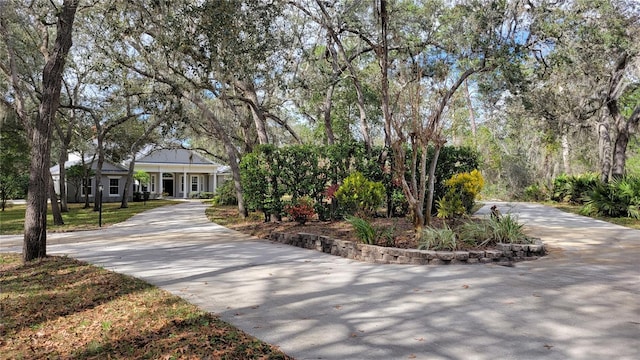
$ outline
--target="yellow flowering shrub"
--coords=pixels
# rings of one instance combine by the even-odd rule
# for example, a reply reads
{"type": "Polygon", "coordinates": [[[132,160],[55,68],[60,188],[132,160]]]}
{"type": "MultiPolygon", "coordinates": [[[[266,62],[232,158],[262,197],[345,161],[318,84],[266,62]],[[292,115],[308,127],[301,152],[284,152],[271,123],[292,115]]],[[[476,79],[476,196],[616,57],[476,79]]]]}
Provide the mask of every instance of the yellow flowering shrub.
{"type": "Polygon", "coordinates": [[[461,190],[470,195],[475,199],[484,187],[484,179],[481,173],[476,169],[470,172],[459,173],[454,175],[444,183],[450,189],[461,190]]]}
{"type": "Polygon", "coordinates": [[[477,169],[470,172],[459,173],[454,175],[449,179],[444,182],[447,187],[447,192],[444,197],[437,201],[438,209],[438,216],[444,218],[450,218],[460,216],[471,212],[477,197],[484,186],[484,179],[481,173],[477,169]]]}

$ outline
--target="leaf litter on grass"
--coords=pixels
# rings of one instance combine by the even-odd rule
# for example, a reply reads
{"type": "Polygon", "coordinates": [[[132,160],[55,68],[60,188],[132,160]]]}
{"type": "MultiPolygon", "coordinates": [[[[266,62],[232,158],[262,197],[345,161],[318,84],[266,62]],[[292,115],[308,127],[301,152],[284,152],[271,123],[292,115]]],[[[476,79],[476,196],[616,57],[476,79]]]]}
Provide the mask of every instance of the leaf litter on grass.
{"type": "Polygon", "coordinates": [[[4,358],[26,359],[57,358],[91,359],[114,358],[145,359],[165,358],[182,359],[292,359],[275,347],[258,340],[222,321],[218,318],[177,297],[135,278],[115,273],[67,257],[49,257],[23,265],[18,254],[0,254],[0,286],[2,293],[0,300],[1,323],[0,352],[4,358]]]}

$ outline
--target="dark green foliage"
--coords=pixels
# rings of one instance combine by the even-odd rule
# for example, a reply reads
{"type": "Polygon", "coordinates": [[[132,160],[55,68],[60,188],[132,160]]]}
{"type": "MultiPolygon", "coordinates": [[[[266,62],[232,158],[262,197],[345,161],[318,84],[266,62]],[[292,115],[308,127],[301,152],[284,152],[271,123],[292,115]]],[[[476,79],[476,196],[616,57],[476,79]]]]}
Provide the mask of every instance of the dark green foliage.
{"type": "Polygon", "coordinates": [[[543,201],[547,199],[547,195],[542,187],[538,184],[532,184],[525,188],[523,199],[526,201],[543,201]]]}
{"type": "MultiPolygon", "coordinates": [[[[339,216],[340,208],[326,196],[326,190],[332,184],[341,184],[351,174],[358,171],[368,180],[381,183],[383,187],[383,197],[391,207],[391,214],[401,216],[407,213],[408,205],[401,188],[393,183],[390,168],[379,163],[385,148],[376,146],[368,153],[363,144],[355,142],[325,146],[296,145],[278,148],[272,145],[262,145],[255,148],[253,152],[244,156],[241,162],[241,174],[247,208],[277,214],[283,212],[282,196],[286,194],[294,198],[308,197],[315,201],[315,209],[321,221],[339,216]]],[[[453,175],[462,172],[468,172],[478,167],[478,155],[467,148],[444,147],[441,151],[436,172],[435,198],[441,198],[446,190],[444,182],[453,175]]],[[[386,152],[391,156],[391,151],[386,152]]]]}
{"type": "Polygon", "coordinates": [[[630,217],[640,219],[640,178],[634,177],[627,177],[613,180],[607,183],[598,182],[587,195],[585,204],[580,212],[586,215],[600,215],[612,217],[630,217]]]}
{"type": "Polygon", "coordinates": [[[237,205],[237,196],[235,188],[233,181],[227,181],[217,188],[212,200],[212,205],[237,205]]]}
{"type": "Polygon", "coordinates": [[[371,223],[361,218],[353,216],[348,216],[344,218],[347,222],[353,226],[357,236],[363,243],[368,244],[375,244],[376,240],[376,232],[371,223]]]}
{"type": "Polygon", "coordinates": [[[395,246],[394,238],[395,226],[390,227],[374,226],[368,221],[365,219],[353,216],[346,216],[345,220],[354,227],[356,237],[366,244],[377,245],[380,241],[385,246],[395,246]]]}
{"type": "Polygon", "coordinates": [[[79,197],[81,193],[81,188],[83,185],[83,181],[86,183],[90,183],[91,179],[95,174],[94,170],[89,168],[88,163],[84,166],[81,164],[77,164],[69,167],[66,172],[67,181],[73,185],[75,189],[75,202],[79,202],[79,197]]]}
{"type": "Polygon", "coordinates": [[[588,173],[586,174],[571,176],[565,175],[561,175],[555,178],[552,185],[551,199],[560,202],[568,202],[574,204],[585,204],[587,194],[594,188],[599,181],[598,175],[594,174],[588,173]]]}
{"type": "MultiPolygon", "coordinates": [[[[466,147],[452,147],[448,146],[441,149],[439,156],[435,174],[434,195],[433,199],[439,199],[445,196],[447,190],[446,181],[456,174],[466,172],[470,172],[479,167],[479,158],[477,153],[470,148],[466,147]]],[[[427,161],[430,162],[434,152],[433,148],[430,148],[427,161]]],[[[433,212],[438,211],[434,205],[433,212]]]]}
{"type": "Polygon", "coordinates": [[[274,160],[274,153],[276,148],[272,146],[260,146],[257,150],[244,156],[240,162],[241,178],[246,205],[249,209],[262,211],[265,215],[265,221],[269,220],[272,213],[279,215],[282,209],[282,198],[281,188],[277,180],[277,176],[279,173],[278,163],[274,160]]]}
{"type": "Polygon", "coordinates": [[[395,216],[401,217],[407,215],[409,209],[409,205],[407,200],[401,188],[393,188],[391,195],[391,203],[392,209],[391,213],[395,216]]]}
{"type": "MultiPolygon", "coordinates": [[[[475,151],[468,147],[460,147],[444,146],[440,151],[436,168],[435,174],[434,195],[434,199],[442,198],[446,194],[447,190],[446,181],[456,174],[472,171],[479,168],[479,156],[475,151]]],[[[431,146],[428,151],[427,159],[427,163],[431,163],[435,149],[431,146]]]]}
{"type": "Polygon", "coordinates": [[[29,173],[29,147],[25,136],[26,132],[14,116],[9,115],[4,120],[0,118],[0,150],[0,204],[3,211],[8,198],[25,198],[27,192],[29,173]]]}

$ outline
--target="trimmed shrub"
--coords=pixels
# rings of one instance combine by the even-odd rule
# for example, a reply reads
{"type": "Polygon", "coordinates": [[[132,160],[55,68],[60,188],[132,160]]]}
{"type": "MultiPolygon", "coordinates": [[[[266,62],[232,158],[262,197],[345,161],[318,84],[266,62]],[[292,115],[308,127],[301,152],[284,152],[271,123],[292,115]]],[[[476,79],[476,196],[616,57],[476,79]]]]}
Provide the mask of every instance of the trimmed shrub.
{"type": "Polygon", "coordinates": [[[291,203],[284,206],[284,212],[293,220],[303,225],[311,218],[315,215],[314,205],[312,200],[306,197],[302,197],[295,200],[291,203]]]}
{"type": "Polygon", "coordinates": [[[382,183],[371,181],[365,178],[363,174],[359,172],[355,172],[346,178],[335,194],[339,204],[347,214],[353,214],[360,212],[368,216],[374,215],[378,206],[381,204],[385,197],[384,187],[382,183]]]}
{"type": "Polygon", "coordinates": [[[480,172],[476,168],[472,171],[455,174],[445,182],[448,190],[444,197],[437,201],[437,216],[443,218],[452,218],[471,213],[477,197],[484,186],[484,180],[480,172]]]}
{"type": "Polygon", "coordinates": [[[212,204],[221,206],[226,205],[237,205],[237,197],[234,182],[231,180],[225,182],[220,186],[216,190],[215,194],[213,196],[212,200],[212,204]]]}

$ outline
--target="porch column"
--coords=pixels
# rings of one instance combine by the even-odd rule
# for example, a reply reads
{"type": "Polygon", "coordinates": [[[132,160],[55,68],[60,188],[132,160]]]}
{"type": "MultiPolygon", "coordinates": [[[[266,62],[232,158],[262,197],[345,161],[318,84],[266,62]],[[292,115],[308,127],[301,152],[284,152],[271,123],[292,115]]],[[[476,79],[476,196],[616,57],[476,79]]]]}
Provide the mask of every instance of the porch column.
{"type": "MultiPolygon", "coordinates": [[[[187,197],[187,193],[188,183],[189,179],[187,177],[187,173],[185,169],[183,173],[184,178],[183,189],[183,198],[186,199],[187,197]]],[[[190,183],[189,184],[190,186],[190,183]]]]}
{"type": "Polygon", "coordinates": [[[214,194],[217,190],[217,172],[214,172],[212,176],[213,176],[213,187],[212,192],[214,192],[214,194]]]}
{"type": "Polygon", "coordinates": [[[158,187],[160,196],[162,196],[163,190],[163,173],[161,170],[159,173],[159,182],[158,187]]]}

